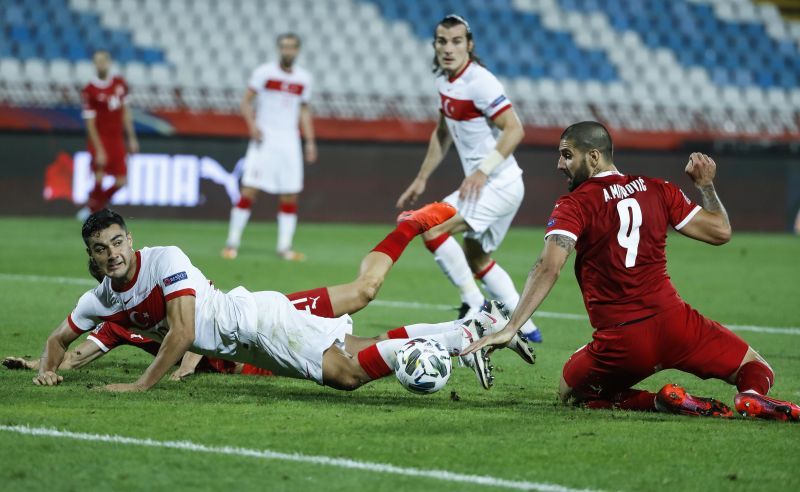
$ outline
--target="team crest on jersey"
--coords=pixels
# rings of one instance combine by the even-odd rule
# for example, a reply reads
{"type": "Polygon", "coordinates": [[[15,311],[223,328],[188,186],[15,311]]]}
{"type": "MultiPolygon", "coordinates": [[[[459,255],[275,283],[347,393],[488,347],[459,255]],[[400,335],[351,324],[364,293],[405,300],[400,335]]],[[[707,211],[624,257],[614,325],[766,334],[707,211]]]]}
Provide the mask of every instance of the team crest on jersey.
{"type": "Polygon", "coordinates": [[[494,108],[506,100],[506,97],[503,95],[501,95],[490,104],[490,108],[494,108]]]}
{"type": "Polygon", "coordinates": [[[548,221],[547,224],[547,226],[548,228],[554,226],[556,223],[556,219],[551,217],[548,221]]]}
{"type": "Polygon", "coordinates": [[[169,286],[180,281],[188,279],[188,274],[184,271],[175,274],[163,279],[164,286],[169,286]]]}

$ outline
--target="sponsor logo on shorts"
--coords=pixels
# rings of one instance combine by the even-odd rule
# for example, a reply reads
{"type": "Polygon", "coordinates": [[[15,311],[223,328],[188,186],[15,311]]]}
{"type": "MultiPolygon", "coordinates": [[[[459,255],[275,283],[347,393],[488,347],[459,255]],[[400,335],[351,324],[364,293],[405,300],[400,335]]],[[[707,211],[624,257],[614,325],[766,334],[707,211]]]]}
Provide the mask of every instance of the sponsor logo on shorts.
{"type": "Polygon", "coordinates": [[[180,281],[188,279],[188,274],[184,271],[175,274],[163,279],[164,285],[169,286],[180,281]]]}

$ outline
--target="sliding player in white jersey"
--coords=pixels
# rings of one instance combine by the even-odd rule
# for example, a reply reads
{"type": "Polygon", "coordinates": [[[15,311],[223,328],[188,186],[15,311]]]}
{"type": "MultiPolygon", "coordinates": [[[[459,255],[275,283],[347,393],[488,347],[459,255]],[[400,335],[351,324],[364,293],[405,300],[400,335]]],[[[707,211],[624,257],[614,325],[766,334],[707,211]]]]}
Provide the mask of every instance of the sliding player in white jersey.
{"type": "MultiPolygon", "coordinates": [[[[443,200],[458,209],[458,215],[422,235],[426,245],[445,274],[461,291],[462,314],[479,310],[484,299],[474,277],[481,280],[490,298],[501,300],[512,310],[516,308],[520,297],[508,273],[492,259],[491,253],[499,247],[523,199],[524,189],[521,170],[512,154],[524,135],[522,125],[497,78],[483,67],[474,52],[474,44],[468,23],[461,16],[449,15],[436,25],[434,36],[436,83],[440,99],[440,120],[431,137],[427,153],[417,176],[397,201],[397,207],[402,208],[415,201],[425,190],[428,178],[440,164],[451,144],[455,144],[466,176],[459,189],[443,200]],[[464,237],[463,250],[451,235],[462,232],[464,237]]],[[[520,330],[529,341],[541,342],[541,334],[530,319],[520,330]]]]}
{"type": "Polygon", "coordinates": [[[277,38],[281,61],[264,64],[254,70],[248,83],[248,87],[241,104],[241,111],[248,127],[251,139],[244,160],[244,168],[241,184],[241,198],[231,211],[228,239],[222,253],[223,258],[233,259],[237,256],[242,234],[250,217],[251,209],[259,190],[272,194],[277,194],[279,199],[277,253],[285,260],[301,260],[305,257],[291,248],[297,222],[297,206],[299,194],[303,187],[303,155],[298,127],[299,121],[305,140],[305,160],[312,164],[318,159],[310,105],[312,80],[310,73],[294,63],[300,49],[300,38],[294,34],[282,34],[277,38]]]}
{"type": "MultiPolygon", "coordinates": [[[[332,318],[323,318],[297,309],[287,297],[277,292],[251,292],[240,286],[227,293],[219,292],[176,246],[132,249],[132,238],[122,217],[105,208],[90,216],[83,227],[82,234],[88,253],[105,277],[100,285],[84,294],[73,311],[48,338],[34,385],[57,385],[64,379],[56,372],[70,343],[99,323],[109,321],[161,343],[154,361],[135,383],[107,385],[109,391],[143,391],[154,385],[182,358],[182,364],[192,367],[202,355],[253,365],[282,376],[311,380],[337,389],[353,390],[368,382],[392,374],[396,361],[395,351],[411,338],[421,336],[441,342],[453,356],[478,338],[480,333],[490,334],[502,328],[507,319],[499,322],[492,306],[488,308],[489,316],[467,321],[408,325],[380,338],[365,338],[352,336],[352,320],[348,315],[332,318]]],[[[414,237],[452,217],[456,211],[445,203],[435,203],[404,214],[398,226],[365,257],[361,267],[385,275],[414,237]]],[[[461,360],[474,370],[482,386],[488,390],[492,380],[485,352],[461,360]]],[[[331,294],[340,297],[336,290],[330,289],[331,294]]]]}

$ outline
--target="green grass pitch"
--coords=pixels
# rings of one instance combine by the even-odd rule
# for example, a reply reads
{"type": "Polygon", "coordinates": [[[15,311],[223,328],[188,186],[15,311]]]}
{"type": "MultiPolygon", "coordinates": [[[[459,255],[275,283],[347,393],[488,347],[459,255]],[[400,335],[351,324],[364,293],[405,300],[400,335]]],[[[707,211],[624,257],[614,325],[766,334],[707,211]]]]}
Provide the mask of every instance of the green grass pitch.
{"type": "MultiPolygon", "coordinates": [[[[471,371],[457,369],[445,390],[427,397],[410,394],[389,377],[348,394],[297,380],[202,374],[182,383],[163,381],[147,393],[115,395],[97,391],[99,384],[134,381],[149,363],[149,355],[125,346],[82,370],[64,373],[65,383],[53,389],[32,386],[32,373],[0,369],[0,425],[18,425],[161,440],[184,440],[208,446],[228,446],[325,456],[579,488],[610,490],[800,490],[799,425],[738,419],[728,421],[614,411],[593,411],[559,406],[555,398],[561,367],[570,354],[590,339],[588,322],[555,317],[538,317],[546,342],[537,348],[538,364],[527,367],[512,353],[495,353],[496,386],[488,392],[479,388],[471,371]]],[[[0,432],[0,482],[5,490],[487,490],[487,486],[314,464],[0,432]]],[[[177,245],[224,291],[241,284],[252,290],[292,291],[350,281],[361,257],[388,232],[390,227],[300,223],[296,244],[310,259],[302,264],[284,263],[273,255],[275,226],[256,222],[247,229],[239,259],[229,263],[218,256],[228,225],[218,222],[129,220],[135,246],[177,245]]],[[[770,327],[800,327],[800,243],[795,236],[738,233],[729,244],[717,249],[673,234],[668,241],[669,272],[681,295],[701,312],[724,323],[770,327]]],[[[87,286],[56,281],[51,277],[88,278],[78,223],[66,219],[0,218],[0,355],[39,356],[47,334],[64,318],[87,286]]],[[[378,299],[455,305],[457,295],[418,240],[413,243],[391,272],[378,299]]],[[[773,396],[800,401],[800,329],[790,333],[738,332],[770,362],[777,374],[773,396]]],[[[436,307],[400,308],[376,304],[355,315],[355,334],[373,335],[408,322],[449,320],[455,314],[436,307]]],[[[511,273],[520,288],[542,245],[542,230],[517,228],[512,230],[495,258],[511,273]]],[[[666,370],[639,385],[654,391],[667,382],[679,382],[696,394],[713,396],[732,404],[733,388],[719,381],[703,381],[688,375],[666,370]]],[[[541,310],[553,313],[585,314],[570,262],[541,310]]]]}

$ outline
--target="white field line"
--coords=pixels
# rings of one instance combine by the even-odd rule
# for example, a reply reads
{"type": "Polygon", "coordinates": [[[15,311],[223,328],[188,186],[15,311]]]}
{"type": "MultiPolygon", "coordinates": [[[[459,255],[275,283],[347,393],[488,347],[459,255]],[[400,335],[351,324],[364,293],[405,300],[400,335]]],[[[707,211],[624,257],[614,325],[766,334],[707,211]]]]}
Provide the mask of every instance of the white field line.
{"type": "MultiPolygon", "coordinates": [[[[72,277],[48,276],[0,273],[0,281],[16,281],[65,284],[89,286],[98,285],[94,280],[72,277]]],[[[454,306],[445,304],[433,304],[416,302],[384,300],[379,299],[372,301],[372,305],[391,308],[429,310],[454,310],[454,306]]],[[[754,325],[744,325],[721,323],[732,331],[742,331],[772,334],[795,335],[800,335],[800,327],[777,327],[754,325]]],[[[565,313],[542,311],[537,311],[534,317],[561,319],[581,321],[588,321],[588,316],[584,314],[565,313]]]]}
{"type": "Polygon", "coordinates": [[[433,479],[453,483],[460,483],[518,490],[530,490],[548,492],[571,492],[586,491],[590,489],[574,489],[550,483],[508,480],[491,476],[462,474],[444,470],[403,467],[388,464],[316,455],[307,455],[299,453],[286,453],[263,449],[256,449],[226,446],[212,446],[186,441],[164,441],[112,435],[105,435],[65,431],[51,428],[31,427],[23,425],[0,425],[0,431],[32,436],[39,436],[123,445],[173,449],[195,452],[304,463],[396,475],[433,479]]]}

